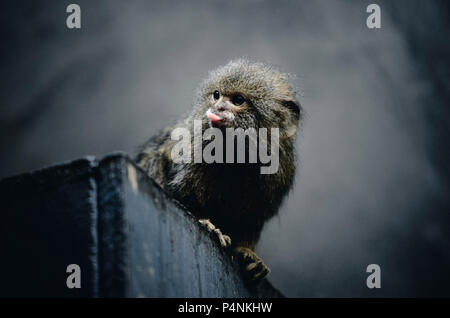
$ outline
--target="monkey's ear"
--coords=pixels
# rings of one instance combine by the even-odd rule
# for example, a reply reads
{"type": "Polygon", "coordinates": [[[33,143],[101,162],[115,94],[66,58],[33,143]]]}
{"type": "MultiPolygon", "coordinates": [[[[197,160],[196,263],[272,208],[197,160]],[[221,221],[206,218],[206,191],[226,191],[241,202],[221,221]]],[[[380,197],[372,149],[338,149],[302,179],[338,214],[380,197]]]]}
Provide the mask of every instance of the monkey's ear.
{"type": "Polygon", "coordinates": [[[299,102],[294,100],[286,100],[288,101],[283,101],[282,104],[291,111],[298,120],[300,119],[301,108],[299,102]]]}
{"type": "Polygon", "coordinates": [[[298,101],[294,100],[287,100],[282,102],[283,106],[284,106],[290,110],[291,116],[289,117],[289,121],[287,125],[287,128],[286,133],[288,137],[292,137],[296,132],[298,127],[299,121],[301,117],[301,107],[298,101]]]}

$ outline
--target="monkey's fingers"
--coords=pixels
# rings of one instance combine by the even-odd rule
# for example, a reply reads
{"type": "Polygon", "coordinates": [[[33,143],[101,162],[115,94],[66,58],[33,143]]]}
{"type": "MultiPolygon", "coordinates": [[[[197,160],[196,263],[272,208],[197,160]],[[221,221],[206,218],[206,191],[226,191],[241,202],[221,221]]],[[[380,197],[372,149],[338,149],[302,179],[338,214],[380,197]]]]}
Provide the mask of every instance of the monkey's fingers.
{"type": "Polygon", "coordinates": [[[217,228],[211,223],[209,219],[199,219],[199,223],[203,225],[208,231],[212,231],[213,230],[217,228]]]}
{"type": "Polygon", "coordinates": [[[248,272],[249,275],[251,280],[254,281],[258,282],[262,280],[264,278],[270,273],[270,270],[262,261],[258,263],[252,263],[248,266],[253,265],[254,265],[248,272]]]}
{"type": "Polygon", "coordinates": [[[231,239],[228,235],[224,235],[221,231],[212,224],[209,219],[200,219],[199,222],[201,224],[210,232],[214,232],[216,235],[218,239],[221,246],[225,248],[231,246],[231,239]]]}
{"type": "Polygon", "coordinates": [[[234,253],[239,263],[245,266],[249,264],[253,263],[261,259],[250,249],[246,247],[243,247],[239,246],[234,249],[234,253]]]}
{"type": "Polygon", "coordinates": [[[270,270],[256,254],[250,249],[246,247],[237,247],[233,250],[239,263],[244,276],[247,280],[258,283],[270,273],[270,270]]]}
{"type": "Polygon", "coordinates": [[[220,243],[222,247],[226,247],[231,246],[231,238],[227,235],[221,233],[220,229],[217,229],[217,228],[213,231],[216,233],[220,243]]]}

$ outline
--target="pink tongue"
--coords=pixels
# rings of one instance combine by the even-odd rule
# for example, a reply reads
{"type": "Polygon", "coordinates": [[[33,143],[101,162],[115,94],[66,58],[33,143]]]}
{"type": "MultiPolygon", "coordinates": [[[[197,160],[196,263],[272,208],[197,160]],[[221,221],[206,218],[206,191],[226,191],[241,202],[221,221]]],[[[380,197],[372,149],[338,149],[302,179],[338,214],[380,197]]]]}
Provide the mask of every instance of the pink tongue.
{"type": "Polygon", "coordinates": [[[208,118],[214,123],[220,122],[222,119],[222,118],[218,116],[213,113],[208,111],[207,114],[208,118]]]}

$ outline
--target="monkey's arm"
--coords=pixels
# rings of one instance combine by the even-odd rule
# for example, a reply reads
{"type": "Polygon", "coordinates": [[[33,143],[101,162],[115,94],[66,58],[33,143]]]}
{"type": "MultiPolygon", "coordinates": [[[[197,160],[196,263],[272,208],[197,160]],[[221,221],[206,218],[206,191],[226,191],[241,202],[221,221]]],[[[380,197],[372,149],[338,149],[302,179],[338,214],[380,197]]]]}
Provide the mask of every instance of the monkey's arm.
{"type": "Polygon", "coordinates": [[[159,133],[148,140],[141,148],[136,158],[137,164],[145,170],[149,176],[150,176],[165,190],[168,182],[169,172],[173,163],[170,154],[173,142],[170,138],[172,127],[168,127],[159,132],[159,133]]]}

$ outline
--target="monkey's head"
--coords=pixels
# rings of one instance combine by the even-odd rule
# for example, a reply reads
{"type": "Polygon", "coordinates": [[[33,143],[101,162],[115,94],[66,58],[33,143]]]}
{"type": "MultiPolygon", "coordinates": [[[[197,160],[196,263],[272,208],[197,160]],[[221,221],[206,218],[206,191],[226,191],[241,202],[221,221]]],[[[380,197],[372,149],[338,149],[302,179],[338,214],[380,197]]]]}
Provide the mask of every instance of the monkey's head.
{"type": "Polygon", "coordinates": [[[299,122],[302,108],[296,98],[296,93],[292,85],[288,81],[288,75],[279,71],[268,65],[243,59],[239,59],[231,62],[211,72],[200,88],[198,95],[200,107],[196,111],[195,118],[203,120],[205,124],[215,127],[222,128],[232,127],[245,129],[250,128],[280,128],[280,137],[291,138],[295,135],[299,122]]]}

